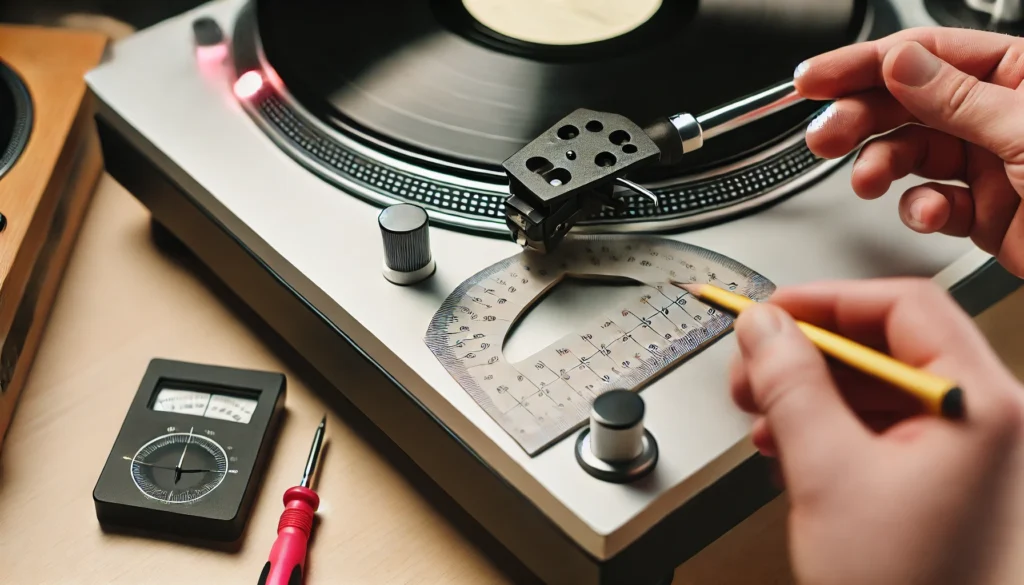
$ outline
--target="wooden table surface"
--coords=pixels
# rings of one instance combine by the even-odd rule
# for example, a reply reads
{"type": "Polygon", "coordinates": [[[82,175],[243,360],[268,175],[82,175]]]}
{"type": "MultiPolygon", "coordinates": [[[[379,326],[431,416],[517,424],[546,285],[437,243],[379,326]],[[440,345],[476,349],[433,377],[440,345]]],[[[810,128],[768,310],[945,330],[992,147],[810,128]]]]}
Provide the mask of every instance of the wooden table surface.
{"type": "MultiPolygon", "coordinates": [[[[438,493],[355,412],[340,400],[185,258],[167,253],[152,242],[147,211],[118,184],[105,175],[95,195],[0,461],[0,583],[7,585],[68,584],[178,584],[187,579],[220,584],[254,584],[274,538],[283,491],[299,479],[313,430],[324,411],[328,412],[328,438],[319,485],[323,500],[311,552],[307,584],[425,584],[478,585],[524,582],[519,568],[446,498],[438,493]],[[97,523],[90,493],[149,360],[155,357],[282,371],[288,376],[287,416],[244,541],[238,552],[224,552],[146,538],[103,533],[97,523]]],[[[791,584],[785,549],[785,501],[770,504],[678,570],[674,585],[791,584]]],[[[978,319],[1007,359],[1021,361],[1010,348],[1019,344],[1024,295],[1018,293],[978,319]]]]}

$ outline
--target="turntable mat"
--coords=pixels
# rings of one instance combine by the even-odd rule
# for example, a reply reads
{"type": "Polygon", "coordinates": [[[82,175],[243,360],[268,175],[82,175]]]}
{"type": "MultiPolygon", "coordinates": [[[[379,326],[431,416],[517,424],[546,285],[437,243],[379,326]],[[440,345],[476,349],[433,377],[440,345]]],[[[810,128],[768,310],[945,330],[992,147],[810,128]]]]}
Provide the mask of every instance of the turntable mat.
{"type": "MultiPolygon", "coordinates": [[[[491,32],[470,16],[459,0],[324,3],[317,0],[258,0],[259,31],[266,57],[294,97],[315,114],[397,145],[453,161],[495,167],[564,115],[579,107],[617,112],[642,124],[682,111],[698,114],[790,78],[796,65],[804,59],[852,41],[861,30],[864,0],[703,0],[697,8],[690,2],[665,2],[649,21],[624,35],[608,41],[574,46],[552,46],[522,42],[491,32]]],[[[815,106],[794,108],[761,130],[721,143],[704,156],[730,157],[754,147],[804,122],[815,106]]]]}

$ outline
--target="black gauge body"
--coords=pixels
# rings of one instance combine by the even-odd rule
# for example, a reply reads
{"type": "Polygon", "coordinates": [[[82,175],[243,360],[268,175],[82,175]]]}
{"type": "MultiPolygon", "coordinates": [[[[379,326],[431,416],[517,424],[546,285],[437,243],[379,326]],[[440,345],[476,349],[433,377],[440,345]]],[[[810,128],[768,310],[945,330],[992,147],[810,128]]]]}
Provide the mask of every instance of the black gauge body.
{"type": "Polygon", "coordinates": [[[287,383],[284,374],[159,359],[153,359],[149,365],[102,470],[93,493],[97,518],[103,527],[111,529],[124,528],[200,541],[235,542],[241,538],[271,451],[284,406],[287,383]]]}

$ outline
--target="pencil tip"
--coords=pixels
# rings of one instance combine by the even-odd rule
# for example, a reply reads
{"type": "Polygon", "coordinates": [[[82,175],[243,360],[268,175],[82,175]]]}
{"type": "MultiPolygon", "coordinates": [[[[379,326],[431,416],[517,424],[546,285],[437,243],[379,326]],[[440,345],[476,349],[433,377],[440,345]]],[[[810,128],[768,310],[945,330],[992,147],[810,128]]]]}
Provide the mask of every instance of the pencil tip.
{"type": "Polygon", "coordinates": [[[322,427],[325,426],[327,417],[326,413],[325,413],[320,423],[321,428],[322,427]]]}
{"type": "Polygon", "coordinates": [[[701,286],[696,283],[686,283],[675,281],[669,281],[674,285],[685,290],[690,293],[695,295],[699,294],[701,286]]]}

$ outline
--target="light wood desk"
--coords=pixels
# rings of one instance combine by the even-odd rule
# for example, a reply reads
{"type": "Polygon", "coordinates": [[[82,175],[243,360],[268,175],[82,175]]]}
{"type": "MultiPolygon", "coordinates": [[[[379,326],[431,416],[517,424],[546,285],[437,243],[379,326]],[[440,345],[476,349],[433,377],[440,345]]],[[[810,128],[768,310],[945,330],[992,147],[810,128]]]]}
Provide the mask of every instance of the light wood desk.
{"type": "MultiPolygon", "coordinates": [[[[486,585],[522,582],[516,570],[450,502],[430,489],[409,463],[382,446],[379,435],[341,403],[282,348],[184,262],[156,247],[151,241],[148,213],[110,177],[103,177],[91,207],[0,460],[0,583],[7,585],[69,584],[176,584],[187,582],[255,584],[275,535],[283,491],[299,480],[314,428],[328,410],[328,438],[319,486],[323,501],[311,550],[307,583],[349,585],[408,584],[486,585]],[[231,553],[137,537],[104,534],[97,524],[90,493],[149,360],[155,357],[282,371],[288,376],[287,415],[241,550],[231,553]]],[[[675,585],[791,584],[785,553],[785,503],[780,500],[765,508],[678,570],[675,585]]],[[[1005,356],[1018,363],[1024,302],[1022,292],[978,319],[1005,356]]]]}

